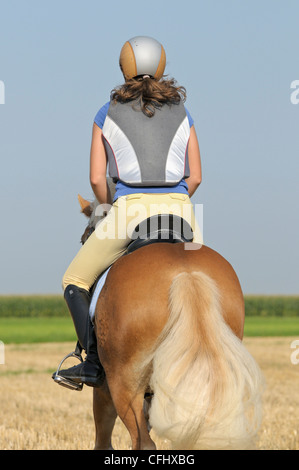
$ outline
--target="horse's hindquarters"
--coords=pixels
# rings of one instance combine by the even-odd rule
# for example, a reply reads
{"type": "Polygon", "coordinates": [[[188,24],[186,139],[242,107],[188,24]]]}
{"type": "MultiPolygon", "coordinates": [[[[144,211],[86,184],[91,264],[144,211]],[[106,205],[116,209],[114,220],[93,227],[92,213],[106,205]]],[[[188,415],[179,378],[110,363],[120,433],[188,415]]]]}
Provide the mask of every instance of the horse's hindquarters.
{"type": "Polygon", "coordinates": [[[258,367],[241,342],[244,322],[244,300],[238,279],[229,263],[217,253],[207,247],[195,251],[185,250],[183,244],[157,244],[142,248],[116,262],[109,273],[104,290],[97,305],[95,320],[98,338],[100,358],[103,364],[115,408],[130,432],[134,448],[153,448],[142,409],[144,393],[150,383],[154,396],[150,410],[150,422],[156,433],[171,440],[175,448],[182,449],[209,448],[246,448],[251,446],[259,423],[260,411],[259,405],[261,378],[258,367]]]}

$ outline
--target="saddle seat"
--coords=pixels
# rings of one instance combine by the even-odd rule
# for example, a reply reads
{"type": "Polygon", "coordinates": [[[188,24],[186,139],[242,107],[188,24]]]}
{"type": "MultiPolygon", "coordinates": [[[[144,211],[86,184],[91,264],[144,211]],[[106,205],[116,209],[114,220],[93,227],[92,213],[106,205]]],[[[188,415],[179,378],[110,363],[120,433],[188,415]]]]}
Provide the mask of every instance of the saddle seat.
{"type": "Polygon", "coordinates": [[[169,243],[192,242],[193,238],[193,230],[186,220],[178,216],[171,214],[157,214],[146,219],[137,225],[132,235],[132,240],[128,246],[126,253],[129,254],[142,247],[150,244],[163,242],[169,243]]]}

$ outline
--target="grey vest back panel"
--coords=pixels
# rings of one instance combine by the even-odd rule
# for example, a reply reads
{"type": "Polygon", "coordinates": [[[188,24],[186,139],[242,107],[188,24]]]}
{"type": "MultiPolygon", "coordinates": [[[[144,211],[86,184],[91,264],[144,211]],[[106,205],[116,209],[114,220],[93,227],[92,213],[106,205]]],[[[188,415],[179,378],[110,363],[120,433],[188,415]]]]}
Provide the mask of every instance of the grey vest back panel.
{"type": "Polygon", "coordinates": [[[109,163],[109,175],[115,180],[120,180],[129,185],[136,186],[171,186],[176,184],[183,178],[189,176],[189,170],[187,150],[190,133],[189,123],[183,103],[176,105],[165,105],[155,111],[155,115],[151,118],[145,116],[137,102],[121,103],[116,103],[111,102],[103,128],[104,141],[109,163]]]}

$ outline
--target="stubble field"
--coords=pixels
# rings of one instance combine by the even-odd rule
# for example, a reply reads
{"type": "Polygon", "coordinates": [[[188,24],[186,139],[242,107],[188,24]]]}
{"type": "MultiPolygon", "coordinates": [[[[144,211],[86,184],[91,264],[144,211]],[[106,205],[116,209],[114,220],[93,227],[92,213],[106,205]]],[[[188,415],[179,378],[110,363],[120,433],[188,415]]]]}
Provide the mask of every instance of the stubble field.
{"type": "MultiPolygon", "coordinates": [[[[73,349],[74,343],[41,343],[35,344],[6,345],[5,350],[5,364],[0,365],[0,394],[1,398],[0,417],[0,450],[59,450],[92,449],[94,441],[94,427],[92,409],[92,389],[85,386],[82,392],[74,392],[59,386],[52,381],[51,374],[56,368],[62,357],[73,349]]],[[[291,363],[291,344],[297,337],[284,337],[260,338],[249,337],[244,340],[245,344],[259,364],[264,374],[267,384],[264,396],[264,416],[258,446],[259,450],[299,450],[299,365],[291,363]]],[[[130,449],[130,440],[127,432],[121,422],[117,421],[113,435],[113,445],[115,449],[130,449]]],[[[153,436],[159,449],[168,449],[168,443],[153,436]]]]}

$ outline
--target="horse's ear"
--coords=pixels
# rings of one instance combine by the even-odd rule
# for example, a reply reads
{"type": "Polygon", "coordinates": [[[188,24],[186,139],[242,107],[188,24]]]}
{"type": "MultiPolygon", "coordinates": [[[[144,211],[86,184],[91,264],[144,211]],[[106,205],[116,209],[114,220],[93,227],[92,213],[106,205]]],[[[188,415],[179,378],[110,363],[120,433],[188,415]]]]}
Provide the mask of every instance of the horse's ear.
{"type": "Polygon", "coordinates": [[[88,217],[90,217],[92,213],[92,210],[91,203],[83,198],[79,193],[78,196],[79,203],[81,207],[81,212],[87,216],[88,217]]]}

